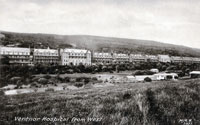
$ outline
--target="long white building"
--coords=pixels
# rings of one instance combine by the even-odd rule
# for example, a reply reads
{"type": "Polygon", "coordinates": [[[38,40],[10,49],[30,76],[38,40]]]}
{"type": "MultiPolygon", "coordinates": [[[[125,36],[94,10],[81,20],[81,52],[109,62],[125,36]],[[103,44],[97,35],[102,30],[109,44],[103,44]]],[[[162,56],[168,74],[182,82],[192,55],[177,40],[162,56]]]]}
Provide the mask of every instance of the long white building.
{"type": "Polygon", "coordinates": [[[108,64],[112,63],[112,60],[113,58],[111,53],[106,53],[94,52],[93,55],[92,59],[93,63],[104,64],[108,64]]]}
{"type": "Polygon", "coordinates": [[[0,52],[1,56],[7,56],[9,59],[9,63],[12,64],[23,65],[27,65],[31,63],[30,54],[30,48],[26,48],[12,47],[8,47],[0,46],[0,52]]]}
{"type": "Polygon", "coordinates": [[[130,62],[145,62],[147,59],[148,58],[144,55],[140,54],[130,54],[130,62]]]}
{"type": "Polygon", "coordinates": [[[150,62],[158,62],[158,56],[154,55],[145,55],[147,61],[150,62]]]}
{"type": "Polygon", "coordinates": [[[49,64],[54,65],[59,63],[59,55],[58,50],[54,49],[46,48],[48,49],[34,49],[33,52],[33,60],[34,64],[47,64],[47,65],[49,64]]]}
{"type": "Polygon", "coordinates": [[[82,63],[84,65],[91,65],[91,51],[83,49],[75,49],[65,48],[67,49],[62,49],[60,50],[61,60],[61,65],[68,65],[72,64],[74,65],[78,65],[82,63]]]}
{"type": "Polygon", "coordinates": [[[158,55],[158,58],[159,62],[165,62],[163,63],[171,62],[171,57],[170,59],[169,55],[158,55]]]}
{"type": "Polygon", "coordinates": [[[129,61],[129,55],[127,54],[117,53],[113,53],[113,63],[118,63],[118,64],[122,63],[120,64],[124,63],[128,63],[129,61]]]}
{"type": "Polygon", "coordinates": [[[179,56],[171,56],[171,62],[176,63],[178,63],[183,62],[183,58],[179,56]]]}

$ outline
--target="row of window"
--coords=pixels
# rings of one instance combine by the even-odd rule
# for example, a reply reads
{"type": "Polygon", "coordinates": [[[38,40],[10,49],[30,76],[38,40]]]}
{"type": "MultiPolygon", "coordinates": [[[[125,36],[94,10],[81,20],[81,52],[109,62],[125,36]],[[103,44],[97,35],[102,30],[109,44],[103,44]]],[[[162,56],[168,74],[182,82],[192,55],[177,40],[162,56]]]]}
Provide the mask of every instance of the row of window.
{"type": "Polygon", "coordinates": [[[18,56],[13,55],[9,56],[9,58],[30,58],[30,56],[18,56]]]}
{"type": "Polygon", "coordinates": [[[38,55],[47,56],[58,56],[58,53],[34,53],[34,55],[38,55]]]}
{"type": "Polygon", "coordinates": [[[34,59],[58,59],[58,57],[34,57],[34,59]]]}
{"type": "Polygon", "coordinates": [[[30,55],[30,53],[28,52],[14,52],[2,51],[1,54],[4,55],[30,55]]]}

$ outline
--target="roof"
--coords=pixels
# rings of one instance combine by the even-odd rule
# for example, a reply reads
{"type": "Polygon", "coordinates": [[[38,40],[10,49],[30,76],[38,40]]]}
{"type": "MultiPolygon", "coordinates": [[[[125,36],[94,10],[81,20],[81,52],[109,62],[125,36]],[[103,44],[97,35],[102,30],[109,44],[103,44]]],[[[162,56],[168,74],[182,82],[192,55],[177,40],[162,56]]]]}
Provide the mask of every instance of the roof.
{"type": "Polygon", "coordinates": [[[182,56],[183,60],[188,60],[192,61],[193,58],[191,57],[183,57],[182,56]]]}
{"type": "Polygon", "coordinates": [[[169,55],[157,55],[160,57],[165,58],[169,58],[169,55]]]}
{"type": "Polygon", "coordinates": [[[136,77],[132,76],[125,76],[130,79],[134,79],[136,77]]]}
{"type": "Polygon", "coordinates": [[[26,48],[14,47],[8,47],[0,46],[0,52],[4,51],[9,52],[30,52],[30,48],[26,48]]]}
{"type": "Polygon", "coordinates": [[[130,57],[133,58],[140,58],[145,59],[146,57],[146,55],[136,54],[130,54],[130,57]]]}
{"type": "Polygon", "coordinates": [[[84,49],[71,49],[67,48],[63,50],[63,52],[76,53],[92,53],[88,50],[84,49]]]}
{"type": "Polygon", "coordinates": [[[158,73],[153,75],[177,75],[178,77],[178,74],[176,73],[158,73]]]}
{"type": "Polygon", "coordinates": [[[153,68],[151,69],[149,70],[151,71],[159,71],[159,69],[153,68]]]}
{"type": "Polygon", "coordinates": [[[106,56],[111,56],[111,53],[101,53],[95,52],[94,55],[96,55],[101,56],[99,55],[106,56]]]}
{"type": "Polygon", "coordinates": [[[182,57],[176,56],[171,56],[172,59],[182,59],[182,57]]]}
{"type": "Polygon", "coordinates": [[[191,74],[200,74],[200,71],[193,71],[191,72],[189,73],[191,74]]]}
{"type": "Polygon", "coordinates": [[[128,54],[116,53],[114,53],[114,56],[117,57],[125,57],[129,58],[128,54]]]}
{"type": "Polygon", "coordinates": [[[94,58],[112,58],[112,54],[110,53],[101,53],[95,52],[93,55],[94,58]]]}
{"type": "Polygon", "coordinates": [[[145,55],[137,54],[130,54],[130,56],[143,56],[145,55]]]}
{"type": "Polygon", "coordinates": [[[48,49],[50,48],[46,49],[34,49],[34,52],[45,53],[58,53],[58,50],[54,49],[48,49]]]}

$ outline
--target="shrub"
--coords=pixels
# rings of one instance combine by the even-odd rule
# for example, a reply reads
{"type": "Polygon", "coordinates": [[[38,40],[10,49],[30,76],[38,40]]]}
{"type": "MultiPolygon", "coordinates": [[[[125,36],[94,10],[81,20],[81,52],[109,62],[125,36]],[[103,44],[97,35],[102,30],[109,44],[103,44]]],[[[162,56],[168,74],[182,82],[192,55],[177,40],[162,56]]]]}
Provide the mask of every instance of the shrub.
{"type": "Polygon", "coordinates": [[[90,82],[90,78],[84,78],[84,84],[88,84],[90,82]]]}
{"type": "Polygon", "coordinates": [[[49,88],[44,91],[46,92],[54,92],[54,89],[53,88],[49,88]]]}
{"type": "Polygon", "coordinates": [[[75,83],[74,87],[75,86],[78,87],[82,87],[83,85],[83,83],[75,83]]]}
{"type": "Polygon", "coordinates": [[[49,82],[48,80],[48,84],[54,84],[54,82],[50,80],[49,82]]]}
{"type": "Polygon", "coordinates": [[[148,70],[144,70],[142,71],[137,71],[132,75],[153,75],[155,73],[153,72],[148,70]]]}
{"type": "Polygon", "coordinates": [[[146,82],[151,82],[153,80],[151,78],[147,77],[143,80],[146,82]]]}
{"type": "Polygon", "coordinates": [[[85,78],[78,77],[77,79],[76,77],[76,82],[80,82],[85,78]]]}
{"type": "Polygon", "coordinates": [[[65,77],[64,80],[66,82],[70,82],[70,78],[69,77],[65,77]]]}
{"type": "Polygon", "coordinates": [[[46,79],[50,79],[52,77],[49,75],[45,75],[44,78],[46,79]]]}
{"type": "Polygon", "coordinates": [[[126,92],[123,96],[123,99],[130,99],[131,98],[131,94],[126,92]]]}
{"type": "Polygon", "coordinates": [[[136,75],[144,75],[142,71],[137,71],[133,74],[136,75]]]}
{"type": "Polygon", "coordinates": [[[93,82],[94,81],[95,81],[99,80],[95,77],[92,77],[93,82]]]}
{"type": "Polygon", "coordinates": [[[4,94],[4,93],[1,89],[0,91],[0,96],[3,96],[4,94]]]}
{"type": "Polygon", "coordinates": [[[32,84],[31,82],[31,87],[39,87],[38,84],[38,82],[33,82],[32,84]]]}
{"type": "Polygon", "coordinates": [[[172,79],[173,77],[171,75],[167,75],[167,79],[172,79]]]}
{"type": "Polygon", "coordinates": [[[44,84],[42,85],[48,84],[48,80],[45,78],[39,78],[38,81],[39,83],[44,84]]]}

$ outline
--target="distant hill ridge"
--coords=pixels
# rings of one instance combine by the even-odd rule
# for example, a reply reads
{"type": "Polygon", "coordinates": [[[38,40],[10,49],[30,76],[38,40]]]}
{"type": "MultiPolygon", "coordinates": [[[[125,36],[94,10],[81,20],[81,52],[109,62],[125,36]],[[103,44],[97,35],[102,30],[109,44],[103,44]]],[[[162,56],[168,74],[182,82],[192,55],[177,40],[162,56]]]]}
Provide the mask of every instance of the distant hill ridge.
{"type": "Polygon", "coordinates": [[[188,47],[183,46],[164,43],[153,41],[148,40],[130,39],[123,38],[103,37],[99,36],[81,35],[64,35],[48,34],[44,34],[38,33],[40,34],[26,33],[19,33],[0,31],[0,36],[2,36],[0,39],[0,44],[5,45],[17,44],[17,46],[22,47],[43,48],[47,48],[48,46],[51,48],[82,48],[89,49],[92,51],[110,52],[129,53],[153,54],[155,55],[158,54],[167,54],[173,56],[183,56],[200,57],[200,49],[196,49],[188,47]]]}

